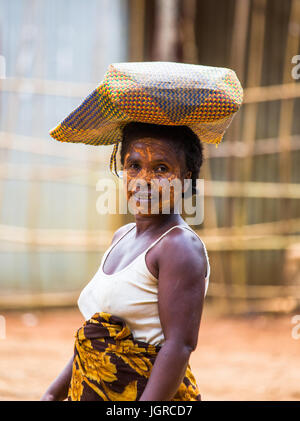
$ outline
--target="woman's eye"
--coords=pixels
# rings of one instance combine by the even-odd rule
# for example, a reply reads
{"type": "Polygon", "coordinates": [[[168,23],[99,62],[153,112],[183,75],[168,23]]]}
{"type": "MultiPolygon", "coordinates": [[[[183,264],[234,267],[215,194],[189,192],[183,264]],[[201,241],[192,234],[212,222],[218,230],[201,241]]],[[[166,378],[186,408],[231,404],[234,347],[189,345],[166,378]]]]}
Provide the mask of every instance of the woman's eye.
{"type": "Polygon", "coordinates": [[[135,163],[131,163],[129,166],[130,169],[138,169],[139,168],[139,164],[135,163]]]}
{"type": "Polygon", "coordinates": [[[166,172],[167,171],[167,167],[163,165],[161,165],[157,167],[157,171],[160,172],[166,172]]]}

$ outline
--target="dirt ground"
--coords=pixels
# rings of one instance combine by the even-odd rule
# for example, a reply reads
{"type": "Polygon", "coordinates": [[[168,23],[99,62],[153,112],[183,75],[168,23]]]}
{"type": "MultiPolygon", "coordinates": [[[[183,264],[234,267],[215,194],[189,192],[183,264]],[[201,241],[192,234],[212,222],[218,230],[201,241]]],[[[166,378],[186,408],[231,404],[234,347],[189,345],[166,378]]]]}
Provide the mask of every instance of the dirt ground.
{"type": "MultiPolygon", "coordinates": [[[[192,354],[190,363],[200,389],[203,400],[300,400],[300,340],[292,337],[291,315],[278,317],[260,316],[241,318],[215,317],[207,311],[203,314],[197,350],[192,354]]],[[[2,312],[2,326],[4,320],[6,337],[0,336],[0,400],[39,400],[46,388],[62,369],[72,355],[74,333],[84,320],[77,309],[62,310],[34,311],[30,313],[10,312],[2,312]]]]}

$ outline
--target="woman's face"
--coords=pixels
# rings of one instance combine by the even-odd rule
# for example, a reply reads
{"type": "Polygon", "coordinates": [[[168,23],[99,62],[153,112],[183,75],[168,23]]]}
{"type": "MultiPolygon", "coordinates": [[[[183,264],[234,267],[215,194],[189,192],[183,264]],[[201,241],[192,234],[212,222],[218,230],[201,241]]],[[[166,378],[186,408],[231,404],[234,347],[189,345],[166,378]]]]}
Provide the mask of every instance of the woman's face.
{"type": "Polygon", "coordinates": [[[124,157],[123,173],[124,177],[124,185],[129,203],[134,209],[134,213],[152,214],[155,213],[171,213],[175,205],[181,199],[184,186],[184,178],[190,178],[190,174],[185,169],[185,163],[184,154],[178,155],[167,140],[147,137],[145,138],[132,140],[129,145],[124,157]]]}

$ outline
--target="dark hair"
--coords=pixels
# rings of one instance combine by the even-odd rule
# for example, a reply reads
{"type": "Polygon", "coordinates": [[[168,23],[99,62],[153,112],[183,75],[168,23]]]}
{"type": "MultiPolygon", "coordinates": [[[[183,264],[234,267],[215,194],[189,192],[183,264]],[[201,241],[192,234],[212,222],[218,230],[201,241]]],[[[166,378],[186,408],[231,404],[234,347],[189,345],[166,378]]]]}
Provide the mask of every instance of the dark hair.
{"type": "Polygon", "coordinates": [[[203,162],[203,147],[197,135],[187,126],[172,126],[152,124],[136,122],[131,122],[124,127],[123,131],[120,154],[121,162],[123,167],[126,152],[131,141],[138,138],[148,137],[159,138],[164,138],[167,140],[172,142],[177,153],[184,153],[185,155],[186,170],[192,173],[191,177],[192,181],[191,193],[192,195],[197,193],[196,186],[196,181],[199,176],[200,169],[203,162]]]}

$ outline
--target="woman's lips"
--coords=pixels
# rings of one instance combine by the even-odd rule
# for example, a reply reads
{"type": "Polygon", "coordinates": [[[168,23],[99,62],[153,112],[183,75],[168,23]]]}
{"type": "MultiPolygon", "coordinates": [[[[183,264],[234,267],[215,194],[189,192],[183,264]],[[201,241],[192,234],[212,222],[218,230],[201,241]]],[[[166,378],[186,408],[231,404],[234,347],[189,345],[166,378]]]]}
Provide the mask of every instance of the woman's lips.
{"type": "Polygon", "coordinates": [[[146,200],[147,201],[152,199],[152,195],[151,193],[138,191],[139,192],[137,192],[133,194],[134,196],[137,200],[142,200],[142,201],[146,200]]]}
{"type": "Polygon", "coordinates": [[[159,190],[154,190],[154,191],[150,189],[151,190],[135,190],[132,194],[135,199],[141,201],[151,201],[149,200],[155,201],[159,200],[160,193],[159,190]]]}

